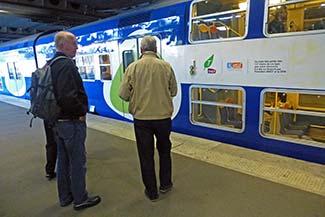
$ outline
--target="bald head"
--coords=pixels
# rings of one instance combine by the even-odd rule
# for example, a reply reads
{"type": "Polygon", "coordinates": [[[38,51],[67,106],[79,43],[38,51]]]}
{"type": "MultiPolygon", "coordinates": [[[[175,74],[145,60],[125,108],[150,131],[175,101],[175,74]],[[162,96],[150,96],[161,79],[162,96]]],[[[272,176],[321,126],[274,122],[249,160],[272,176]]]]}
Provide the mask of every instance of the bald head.
{"type": "Polygon", "coordinates": [[[156,39],[154,37],[150,36],[145,36],[141,41],[141,51],[143,52],[147,51],[151,51],[156,53],[157,49],[156,44],[156,39]]]}
{"type": "Polygon", "coordinates": [[[76,55],[76,51],[78,48],[76,37],[75,35],[70,32],[64,31],[59,31],[55,36],[55,44],[57,51],[61,52],[68,56],[72,58],[76,55]]]}

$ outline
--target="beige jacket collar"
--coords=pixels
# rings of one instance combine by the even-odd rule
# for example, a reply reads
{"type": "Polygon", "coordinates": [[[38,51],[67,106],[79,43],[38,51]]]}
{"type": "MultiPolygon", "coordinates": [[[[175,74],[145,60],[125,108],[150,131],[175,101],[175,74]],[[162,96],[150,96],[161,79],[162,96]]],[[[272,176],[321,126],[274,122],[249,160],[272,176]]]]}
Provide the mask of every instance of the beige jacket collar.
{"type": "Polygon", "coordinates": [[[142,53],[140,57],[140,59],[146,56],[155,57],[159,59],[159,57],[155,52],[151,51],[146,51],[142,53]]]}

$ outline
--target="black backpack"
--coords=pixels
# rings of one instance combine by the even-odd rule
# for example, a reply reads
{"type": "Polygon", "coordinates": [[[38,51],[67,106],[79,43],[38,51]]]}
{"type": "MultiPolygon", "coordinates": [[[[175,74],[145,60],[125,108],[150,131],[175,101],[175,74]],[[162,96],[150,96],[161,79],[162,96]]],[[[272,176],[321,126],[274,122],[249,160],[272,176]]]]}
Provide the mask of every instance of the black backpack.
{"type": "Polygon", "coordinates": [[[27,114],[32,114],[33,116],[30,122],[30,127],[32,127],[32,120],[37,117],[44,120],[50,122],[48,123],[54,122],[57,118],[60,112],[60,108],[57,104],[57,101],[55,97],[52,80],[51,71],[51,65],[56,61],[60,59],[68,58],[64,56],[58,56],[49,62],[43,67],[38,69],[32,73],[31,81],[31,85],[28,90],[30,93],[30,108],[27,112],[27,114]]]}

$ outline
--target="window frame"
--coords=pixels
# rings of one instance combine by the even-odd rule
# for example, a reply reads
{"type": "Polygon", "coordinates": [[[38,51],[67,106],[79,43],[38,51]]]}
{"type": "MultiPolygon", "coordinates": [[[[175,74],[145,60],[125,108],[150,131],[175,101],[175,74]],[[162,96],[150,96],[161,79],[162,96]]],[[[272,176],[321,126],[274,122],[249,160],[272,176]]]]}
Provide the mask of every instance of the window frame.
{"type": "Polygon", "coordinates": [[[207,43],[216,42],[233,41],[242,40],[246,38],[248,34],[249,17],[250,11],[250,0],[246,0],[247,5],[246,10],[241,9],[237,9],[226,11],[219,12],[206,15],[204,15],[198,16],[193,19],[192,15],[193,9],[193,5],[196,3],[204,1],[205,0],[195,0],[190,4],[189,13],[189,17],[188,40],[190,44],[194,44],[207,43]],[[222,38],[203,40],[192,40],[191,34],[192,30],[192,24],[193,20],[203,18],[207,17],[224,15],[228,14],[232,14],[235,12],[243,12],[241,11],[246,11],[245,24],[245,32],[243,36],[241,37],[222,38]]]}
{"type": "Polygon", "coordinates": [[[239,86],[226,86],[218,85],[194,84],[189,86],[189,120],[191,124],[198,126],[205,127],[213,129],[221,130],[231,132],[239,133],[243,133],[245,130],[246,105],[246,94],[245,89],[239,86]],[[242,102],[241,106],[239,105],[227,103],[205,101],[204,105],[208,105],[223,106],[231,108],[240,108],[242,111],[242,119],[241,117],[242,124],[242,128],[239,129],[235,128],[227,127],[223,125],[214,125],[206,123],[200,122],[196,122],[192,121],[192,102],[196,103],[194,104],[199,104],[199,101],[195,100],[193,102],[192,97],[192,89],[194,88],[210,88],[228,90],[240,90],[242,93],[242,102]]]}
{"type": "Polygon", "coordinates": [[[312,140],[301,138],[295,138],[287,136],[267,134],[264,133],[262,128],[263,124],[263,117],[264,111],[277,112],[292,114],[305,115],[319,117],[325,117],[325,111],[324,113],[312,111],[308,111],[288,109],[274,108],[269,108],[264,106],[264,94],[267,92],[277,92],[277,93],[281,92],[288,93],[311,94],[317,94],[325,96],[325,92],[320,90],[318,91],[311,90],[287,89],[266,88],[261,91],[260,96],[259,116],[258,129],[260,136],[264,138],[287,142],[300,144],[310,146],[325,148],[325,143],[320,142],[310,139],[312,140]]]}
{"type": "Polygon", "coordinates": [[[134,50],[130,50],[132,49],[128,50],[123,50],[122,53],[122,60],[123,72],[124,74],[128,66],[137,60],[137,59],[134,58],[134,50]],[[128,53],[131,53],[132,55],[133,61],[131,62],[127,62],[126,59],[126,55],[124,55],[128,53]],[[125,64],[129,63],[128,64],[128,65],[125,64]]]}
{"type": "Polygon", "coordinates": [[[275,4],[269,5],[269,0],[265,0],[264,16],[263,21],[263,34],[264,36],[269,38],[278,37],[282,37],[296,35],[301,35],[320,34],[325,33],[325,29],[315,30],[304,31],[292,32],[278,33],[272,34],[268,33],[268,23],[269,11],[269,7],[285,6],[294,4],[299,3],[306,2],[309,0],[291,0],[286,2],[275,4]]]}
{"type": "MultiPolygon", "coordinates": [[[[113,79],[112,66],[111,57],[111,53],[107,52],[103,53],[100,53],[97,55],[98,63],[99,76],[101,81],[112,81],[113,79]],[[110,69],[111,79],[103,79],[103,75],[101,69],[102,66],[107,67],[108,65],[110,69]],[[106,55],[109,57],[109,62],[111,63],[100,63],[100,59],[102,55],[103,56],[106,55]]],[[[95,78],[96,80],[96,76],[95,74],[95,78]]]]}
{"type": "Polygon", "coordinates": [[[97,65],[99,68],[99,65],[95,63],[97,62],[96,59],[97,58],[99,62],[99,60],[98,55],[94,54],[81,54],[83,55],[79,55],[74,58],[77,58],[75,59],[85,57],[92,56],[93,58],[93,64],[95,65],[83,65],[81,66],[77,65],[78,61],[76,60],[76,66],[78,67],[78,71],[81,76],[80,69],[80,67],[92,67],[90,66],[94,67],[94,78],[92,79],[87,78],[83,78],[81,77],[83,81],[94,82],[96,79],[96,74],[98,74],[96,68],[97,65]]]}

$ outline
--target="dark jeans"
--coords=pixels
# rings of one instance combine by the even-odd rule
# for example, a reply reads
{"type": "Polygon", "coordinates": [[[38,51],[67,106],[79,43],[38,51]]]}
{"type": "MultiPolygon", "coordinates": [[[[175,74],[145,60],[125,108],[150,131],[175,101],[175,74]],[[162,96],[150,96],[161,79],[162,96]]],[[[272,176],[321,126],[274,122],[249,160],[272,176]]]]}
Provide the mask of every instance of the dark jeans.
{"type": "Polygon", "coordinates": [[[154,135],[156,138],[156,146],[158,150],[159,156],[159,172],[160,186],[168,186],[172,184],[171,177],[172,170],[171,153],[171,144],[170,140],[171,126],[171,120],[169,117],[168,119],[156,120],[142,120],[134,119],[134,126],[139,159],[141,168],[142,178],[144,184],[146,189],[152,194],[157,193],[157,184],[155,172],[154,153],[154,135]]]}
{"type": "Polygon", "coordinates": [[[57,122],[55,127],[57,134],[58,156],[57,180],[58,188],[59,200],[61,204],[73,199],[75,204],[83,203],[88,197],[86,189],[86,152],[85,148],[86,130],[86,123],[79,121],[75,121],[67,121],[57,122]]]}
{"type": "Polygon", "coordinates": [[[48,123],[47,121],[44,121],[44,126],[46,138],[46,147],[45,145],[46,151],[46,161],[45,170],[46,174],[54,174],[55,170],[57,155],[57,146],[55,138],[55,133],[53,125],[48,123]]]}

